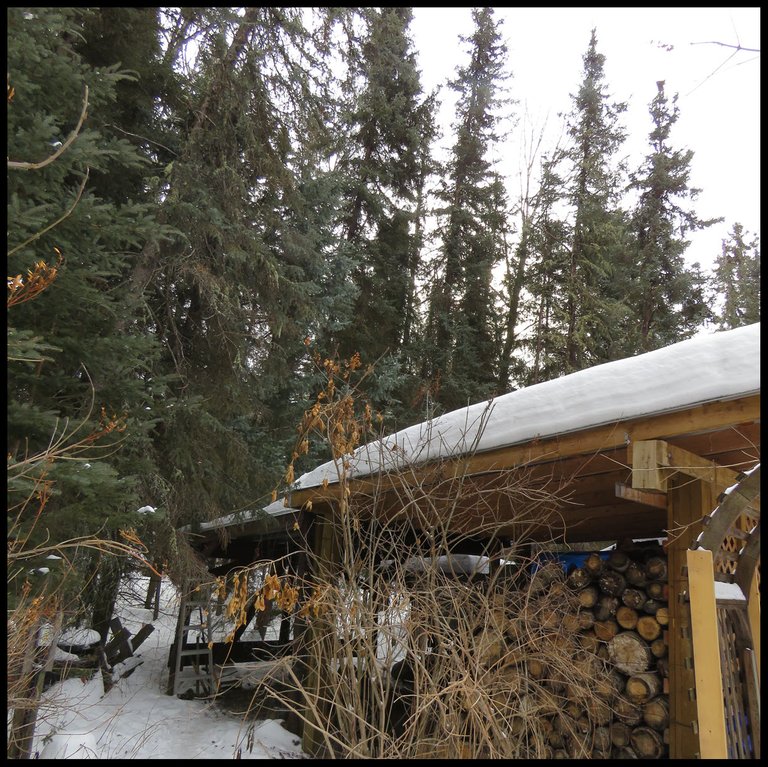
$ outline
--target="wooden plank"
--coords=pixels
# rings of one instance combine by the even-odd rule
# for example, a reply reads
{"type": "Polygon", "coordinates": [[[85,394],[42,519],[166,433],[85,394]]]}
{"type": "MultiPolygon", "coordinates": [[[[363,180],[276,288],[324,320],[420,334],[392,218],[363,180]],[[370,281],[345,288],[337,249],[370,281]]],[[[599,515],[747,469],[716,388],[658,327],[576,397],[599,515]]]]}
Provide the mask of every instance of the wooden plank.
{"type": "Polygon", "coordinates": [[[732,469],[720,466],[713,461],[701,457],[693,453],[666,442],[666,461],[664,465],[689,476],[712,483],[721,491],[739,481],[739,474],[732,469]]]}
{"type": "Polygon", "coordinates": [[[746,594],[747,598],[747,606],[748,620],[751,637],[751,644],[757,672],[757,678],[760,679],[760,641],[761,637],[760,622],[760,595],[758,583],[759,574],[756,569],[753,574],[749,590],[746,594]]]}
{"type": "Polygon", "coordinates": [[[697,717],[695,697],[695,681],[693,669],[693,650],[691,633],[690,608],[687,601],[688,585],[686,556],[688,548],[700,533],[702,516],[714,508],[714,501],[710,486],[700,481],[690,480],[679,475],[670,479],[668,489],[667,529],[670,533],[667,545],[669,581],[669,694],[670,716],[670,759],[696,758],[699,751],[699,739],[695,730],[697,717]]]}
{"type": "Polygon", "coordinates": [[[668,466],[668,444],[662,440],[642,440],[631,444],[628,455],[632,468],[632,487],[641,490],[653,490],[667,492],[667,480],[670,473],[664,468],[668,466]]]}
{"type": "Polygon", "coordinates": [[[712,552],[705,549],[689,550],[687,554],[688,575],[690,594],[690,602],[699,740],[699,758],[728,758],[721,663],[719,647],[716,602],[714,586],[714,568],[712,552]]]}
{"type": "Polygon", "coordinates": [[[661,509],[667,509],[667,498],[666,493],[650,492],[639,490],[620,483],[615,483],[615,496],[636,503],[661,509]]]}

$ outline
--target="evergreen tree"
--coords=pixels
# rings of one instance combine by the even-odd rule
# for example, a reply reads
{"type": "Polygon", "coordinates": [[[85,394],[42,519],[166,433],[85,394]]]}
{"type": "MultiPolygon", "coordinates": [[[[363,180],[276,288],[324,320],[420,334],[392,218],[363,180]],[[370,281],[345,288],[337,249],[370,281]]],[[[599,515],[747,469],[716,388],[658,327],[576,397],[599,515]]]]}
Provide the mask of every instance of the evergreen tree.
{"type": "Polygon", "coordinates": [[[610,103],[606,87],[604,71],[605,56],[597,52],[597,31],[593,29],[584,62],[584,75],[579,90],[573,98],[573,108],[568,120],[568,134],[571,140],[568,157],[571,168],[571,176],[568,183],[570,204],[573,212],[573,226],[565,294],[567,321],[565,344],[567,353],[565,373],[580,369],[620,356],[615,348],[616,319],[622,315],[623,310],[613,285],[618,258],[623,246],[625,223],[618,203],[621,191],[621,166],[617,167],[615,156],[626,135],[618,120],[627,107],[623,102],[610,103]]]}
{"type": "Polygon", "coordinates": [[[519,249],[525,248],[522,254],[531,260],[526,274],[525,288],[530,296],[531,333],[522,345],[529,363],[517,373],[522,384],[530,385],[555,378],[568,368],[566,339],[568,323],[566,292],[570,270],[570,243],[572,239],[572,228],[562,214],[567,193],[565,182],[558,171],[564,159],[562,151],[558,148],[542,158],[540,183],[531,207],[531,213],[525,222],[527,229],[522,234],[519,249]]]}
{"type": "Polygon", "coordinates": [[[180,65],[174,70],[187,99],[168,105],[170,119],[182,127],[178,155],[166,169],[167,179],[159,191],[160,220],[176,234],[151,240],[133,272],[134,285],[143,290],[152,320],[150,328],[163,345],[163,358],[156,370],[175,377],[173,397],[156,432],[156,445],[165,477],[171,485],[174,520],[180,523],[213,518],[266,501],[283,468],[301,405],[296,374],[305,353],[304,338],[319,324],[318,310],[337,296],[321,296],[324,287],[340,283],[325,257],[327,208],[334,204],[317,196],[334,189],[317,163],[323,152],[329,103],[321,89],[328,76],[322,40],[305,27],[302,9],[247,8],[242,15],[232,8],[192,9],[174,23],[198,44],[190,76],[180,65]]]}
{"type": "MultiPolygon", "coordinates": [[[[40,519],[21,519],[22,536],[35,527],[28,544],[43,540],[54,543],[80,535],[114,536],[118,527],[139,527],[140,517],[132,514],[143,502],[140,478],[154,473],[148,435],[155,416],[148,374],[159,348],[143,330],[134,295],[124,287],[130,264],[154,225],[147,206],[110,185],[95,182],[110,173],[141,174],[146,161],[126,139],[101,130],[112,118],[119,85],[132,75],[122,72],[117,62],[93,67],[78,51],[86,26],[98,13],[98,9],[58,8],[9,8],[8,13],[8,70],[10,87],[8,115],[8,274],[23,280],[39,261],[51,264],[61,255],[54,284],[35,299],[13,307],[9,319],[8,425],[8,462],[15,463],[45,450],[54,436],[76,432],[75,440],[101,434],[98,443],[78,461],[58,461],[40,468],[53,486],[40,519]],[[85,85],[88,89],[87,117],[75,140],[69,143],[83,108],[85,85]]],[[[9,487],[9,505],[15,504],[28,488],[9,487]]]]}
{"type": "Polygon", "coordinates": [[[452,409],[491,395],[498,389],[498,353],[499,331],[496,325],[496,296],[492,283],[494,268],[505,253],[506,197],[501,180],[489,158],[491,146],[498,138],[498,108],[502,105],[506,50],[491,8],[473,9],[474,33],[462,41],[470,44],[470,62],[459,70],[451,86],[458,94],[455,144],[448,166],[448,176],[439,194],[444,206],[441,211],[439,270],[431,287],[428,328],[432,349],[425,363],[425,378],[440,379],[440,389],[437,398],[443,407],[452,409]]]}
{"type": "Polygon", "coordinates": [[[712,280],[715,296],[714,302],[717,306],[715,316],[719,329],[723,330],[760,322],[760,252],[759,239],[756,235],[751,238],[740,223],[735,223],[727,239],[722,241],[722,251],[717,259],[712,280]]]}
{"type": "Polygon", "coordinates": [[[679,116],[676,96],[669,102],[664,89],[664,81],[658,81],[657,93],[650,106],[653,127],[649,139],[652,150],[639,172],[633,175],[630,188],[639,191],[639,199],[631,218],[632,245],[627,251],[634,260],[623,271],[627,284],[626,304],[630,312],[625,333],[628,354],[659,348],[691,336],[709,315],[705,294],[705,279],[697,263],[688,268],[684,261],[684,253],[688,246],[687,234],[712,225],[717,220],[701,220],[684,205],[686,200],[694,201],[700,190],[689,187],[690,165],[693,155],[692,150],[673,150],[669,142],[670,133],[679,116]]]}
{"type": "Polygon", "coordinates": [[[344,136],[343,162],[340,167],[345,187],[342,204],[342,248],[354,265],[351,276],[357,295],[345,326],[324,343],[336,346],[344,359],[359,351],[367,362],[377,361],[377,371],[369,380],[370,395],[389,412],[391,426],[400,419],[409,420],[409,405],[402,400],[413,379],[411,344],[416,317],[416,294],[424,216],[425,185],[432,167],[429,144],[434,134],[434,97],[423,96],[409,29],[413,14],[410,8],[366,9],[367,31],[361,47],[359,63],[351,62],[354,83],[346,118],[351,129],[344,136]]]}

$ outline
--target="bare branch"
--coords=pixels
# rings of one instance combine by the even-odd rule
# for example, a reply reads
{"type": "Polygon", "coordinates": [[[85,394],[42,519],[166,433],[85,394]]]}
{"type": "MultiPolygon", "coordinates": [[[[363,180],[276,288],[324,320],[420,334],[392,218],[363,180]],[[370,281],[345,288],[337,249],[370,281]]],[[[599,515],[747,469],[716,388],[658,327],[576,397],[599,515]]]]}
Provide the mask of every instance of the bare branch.
{"type": "Polygon", "coordinates": [[[50,156],[39,163],[23,162],[8,160],[7,165],[9,169],[22,170],[35,170],[40,169],[52,163],[65,152],[77,137],[87,116],[88,97],[89,91],[88,86],[85,84],[84,93],[84,102],[80,117],[76,126],[65,142],[50,156]]]}
{"type": "Polygon", "coordinates": [[[707,44],[718,45],[724,47],[732,48],[736,50],[736,52],[743,51],[759,53],[760,49],[751,48],[745,47],[740,44],[736,44],[736,45],[725,43],[718,41],[702,41],[698,42],[691,42],[690,45],[702,45],[707,44]]]}

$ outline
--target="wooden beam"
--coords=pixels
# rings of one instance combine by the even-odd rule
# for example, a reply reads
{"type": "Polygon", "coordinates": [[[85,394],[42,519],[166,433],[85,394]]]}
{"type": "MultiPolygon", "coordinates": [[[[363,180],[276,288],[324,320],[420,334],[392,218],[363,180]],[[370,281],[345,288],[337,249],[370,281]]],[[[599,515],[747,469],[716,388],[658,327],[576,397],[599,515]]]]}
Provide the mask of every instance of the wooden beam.
{"type": "Polygon", "coordinates": [[[615,493],[616,497],[644,505],[662,509],[667,509],[667,498],[666,493],[654,492],[649,492],[632,488],[620,483],[615,483],[615,493]]]}
{"type": "Polygon", "coordinates": [[[699,742],[699,758],[728,758],[726,735],[724,699],[714,583],[714,570],[712,552],[706,549],[690,550],[686,551],[690,594],[691,623],[699,742]]]}
{"type": "Polygon", "coordinates": [[[731,469],[719,465],[715,462],[673,445],[667,443],[667,466],[688,476],[703,480],[723,489],[738,482],[739,474],[731,469]]]}
{"type": "Polygon", "coordinates": [[[666,493],[669,472],[665,470],[668,465],[668,458],[667,443],[662,440],[643,440],[631,443],[628,450],[628,458],[632,467],[632,487],[639,490],[653,490],[666,493]]]}

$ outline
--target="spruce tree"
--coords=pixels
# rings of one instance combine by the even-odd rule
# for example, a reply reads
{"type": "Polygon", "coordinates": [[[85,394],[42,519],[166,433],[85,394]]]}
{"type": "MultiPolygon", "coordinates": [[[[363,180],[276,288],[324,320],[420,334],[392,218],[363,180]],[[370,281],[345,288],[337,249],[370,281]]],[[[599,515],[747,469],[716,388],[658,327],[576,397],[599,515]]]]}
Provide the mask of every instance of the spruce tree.
{"type": "Polygon", "coordinates": [[[568,119],[570,179],[568,183],[569,201],[573,214],[573,226],[565,294],[567,321],[565,344],[567,352],[565,373],[580,369],[620,356],[616,349],[615,322],[623,311],[613,286],[617,261],[623,246],[625,222],[619,206],[622,170],[615,158],[626,135],[619,121],[627,104],[610,101],[604,74],[605,56],[597,52],[597,31],[593,29],[587,51],[583,59],[584,75],[578,91],[573,97],[573,107],[568,119]]]}
{"type": "MultiPolygon", "coordinates": [[[[57,263],[56,281],[35,299],[10,308],[9,320],[8,435],[9,465],[45,451],[52,438],[67,434],[70,442],[101,435],[80,459],[39,465],[52,486],[40,518],[21,518],[21,537],[33,529],[28,546],[45,539],[51,544],[80,535],[114,536],[120,527],[140,527],[141,517],[132,513],[145,502],[140,479],[155,472],[149,441],[155,415],[148,372],[160,351],[153,338],[145,333],[135,297],[125,286],[131,262],[155,225],[146,203],[118,192],[118,185],[99,185],[107,174],[141,174],[147,162],[127,139],[101,129],[113,118],[119,85],[134,76],[121,70],[117,61],[93,67],[78,50],[86,27],[99,9],[57,8],[8,8],[8,77],[9,81],[8,128],[8,275],[24,280],[37,262],[57,263]],[[87,88],[87,118],[71,144],[87,88]]],[[[29,489],[23,485],[9,487],[9,504],[14,505],[29,489]]]]}
{"type": "Polygon", "coordinates": [[[455,128],[456,138],[445,181],[439,193],[442,206],[439,234],[441,242],[438,267],[431,288],[428,322],[429,339],[433,347],[425,363],[426,377],[440,380],[438,400],[443,407],[452,409],[491,395],[498,390],[498,353],[499,331],[496,325],[496,295],[492,282],[494,268],[504,255],[506,223],[506,195],[500,178],[489,157],[493,143],[498,139],[499,107],[505,102],[503,90],[506,50],[492,8],[473,9],[474,33],[461,39],[470,45],[470,62],[457,70],[457,78],[449,84],[458,94],[455,128]]]}
{"type": "Polygon", "coordinates": [[[723,330],[760,322],[760,251],[759,238],[746,232],[741,224],[737,222],[733,226],[728,238],[722,241],[722,251],[716,262],[712,282],[714,291],[715,317],[719,329],[723,330]]]}
{"type": "Polygon", "coordinates": [[[339,171],[343,174],[342,235],[341,248],[354,265],[350,276],[357,294],[345,327],[322,342],[327,346],[335,346],[343,359],[359,351],[365,362],[377,362],[375,374],[368,380],[369,393],[380,407],[387,409],[392,426],[399,420],[411,420],[405,395],[412,385],[414,374],[411,344],[416,317],[416,295],[425,212],[425,187],[432,167],[429,144],[434,134],[434,97],[424,97],[409,29],[412,18],[411,8],[365,9],[366,31],[361,45],[359,61],[350,61],[353,85],[343,112],[350,127],[342,134],[344,143],[339,171]]]}
{"type": "Polygon", "coordinates": [[[639,199],[631,217],[632,244],[628,251],[634,261],[623,270],[627,284],[626,304],[631,314],[624,334],[629,354],[661,347],[688,338],[710,316],[705,294],[706,281],[698,264],[688,267],[683,258],[689,243],[685,235],[716,223],[716,219],[701,221],[685,202],[694,201],[700,190],[689,187],[690,166],[693,155],[692,150],[674,150],[670,143],[670,133],[679,116],[676,95],[670,102],[666,95],[663,81],[658,81],[656,95],[650,105],[653,128],[648,137],[652,150],[639,171],[633,174],[630,189],[637,190],[639,199]]]}

